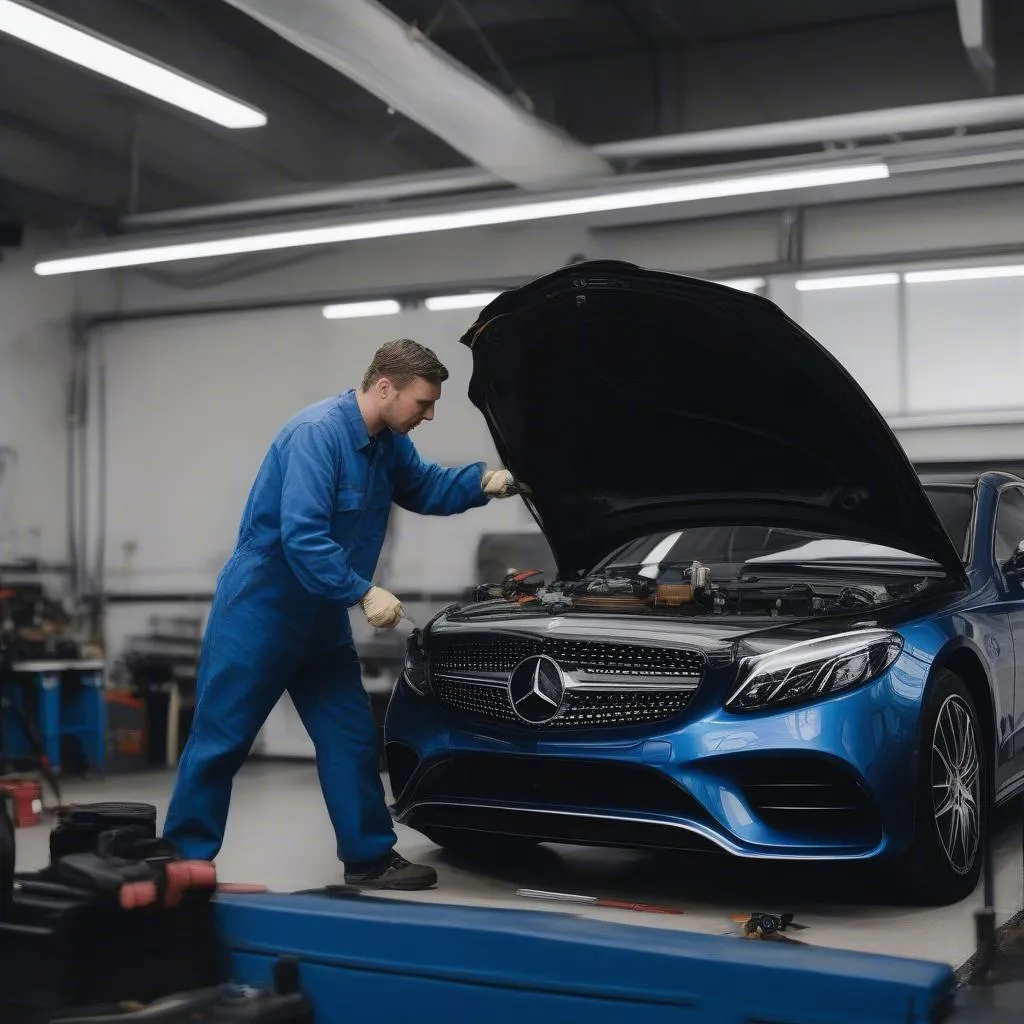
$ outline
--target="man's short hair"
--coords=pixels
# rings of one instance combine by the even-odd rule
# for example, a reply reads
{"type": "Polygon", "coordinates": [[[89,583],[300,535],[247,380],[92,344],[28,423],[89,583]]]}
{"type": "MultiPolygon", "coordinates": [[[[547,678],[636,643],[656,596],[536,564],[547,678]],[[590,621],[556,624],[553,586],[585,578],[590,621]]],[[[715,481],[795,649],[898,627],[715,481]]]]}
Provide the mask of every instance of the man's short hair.
{"type": "Polygon", "coordinates": [[[422,378],[433,384],[440,384],[448,379],[449,372],[432,350],[410,339],[403,338],[384,343],[376,352],[363,378],[362,390],[367,391],[382,377],[388,378],[398,390],[403,388],[417,378],[422,378]]]}

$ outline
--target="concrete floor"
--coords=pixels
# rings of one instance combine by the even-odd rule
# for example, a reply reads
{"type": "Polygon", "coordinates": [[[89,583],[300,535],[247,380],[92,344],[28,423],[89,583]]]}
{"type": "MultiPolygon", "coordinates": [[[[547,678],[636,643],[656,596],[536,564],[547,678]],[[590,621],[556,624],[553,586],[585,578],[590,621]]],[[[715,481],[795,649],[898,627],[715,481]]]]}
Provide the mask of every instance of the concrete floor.
{"type": "MultiPolygon", "coordinates": [[[[726,857],[668,856],[622,851],[548,846],[512,863],[469,863],[450,856],[416,833],[399,826],[400,851],[410,859],[432,864],[440,875],[439,889],[399,898],[569,913],[654,927],[683,929],[710,934],[736,933],[729,915],[754,911],[793,912],[807,930],[795,934],[809,944],[941,961],[959,968],[974,952],[974,912],[981,904],[981,893],[952,907],[920,909],[880,898],[862,874],[850,868],[768,865],[726,857]],[[671,904],[685,910],[679,917],[529,900],[516,896],[517,887],[671,904]]],[[[226,842],[217,864],[221,881],[259,882],[284,892],[342,882],[342,874],[334,852],[334,840],[312,763],[251,761],[236,780],[226,842]]],[[[1005,922],[1024,905],[1020,805],[998,815],[995,838],[997,924],[1005,922]]],[[[157,805],[161,823],[174,778],[169,771],[65,782],[65,801],[119,800],[144,801],[157,805]]],[[[18,830],[17,870],[31,870],[47,863],[49,825],[18,830]]]]}

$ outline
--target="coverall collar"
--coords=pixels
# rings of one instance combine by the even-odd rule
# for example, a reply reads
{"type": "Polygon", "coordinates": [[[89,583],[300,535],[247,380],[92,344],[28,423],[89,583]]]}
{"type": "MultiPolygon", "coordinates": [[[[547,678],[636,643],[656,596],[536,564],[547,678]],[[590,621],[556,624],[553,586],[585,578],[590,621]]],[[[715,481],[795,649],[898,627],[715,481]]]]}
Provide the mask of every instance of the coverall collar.
{"type": "MultiPolygon", "coordinates": [[[[369,448],[371,444],[371,439],[357,401],[355,389],[349,389],[340,396],[341,406],[352,430],[356,449],[361,450],[369,448]]],[[[387,433],[386,427],[381,430],[380,435],[387,433]]]]}

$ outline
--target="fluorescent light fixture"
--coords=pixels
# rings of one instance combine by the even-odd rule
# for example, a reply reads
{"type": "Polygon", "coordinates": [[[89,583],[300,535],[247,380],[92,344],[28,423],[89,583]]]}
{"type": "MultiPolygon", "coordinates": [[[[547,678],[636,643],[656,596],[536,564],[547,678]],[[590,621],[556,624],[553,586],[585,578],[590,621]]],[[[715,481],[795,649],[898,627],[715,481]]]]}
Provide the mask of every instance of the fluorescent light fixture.
{"type": "Polygon", "coordinates": [[[342,319],[372,317],[397,314],[401,312],[401,305],[397,300],[379,300],[326,305],[323,309],[323,316],[328,319],[342,319]]]}
{"type": "Polygon", "coordinates": [[[467,309],[481,309],[499,296],[501,292],[488,293],[477,292],[463,294],[429,297],[423,302],[428,311],[462,310],[467,309]]]}
{"type": "Polygon", "coordinates": [[[857,275],[808,278],[795,281],[795,286],[798,291],[817,291],[899,285],[900,275],[895,272],[857,275]]]}
{"type": "Polygon", "coordinates": [[[714,283],[747,292],[756,292],[766,287],[766,278],[756,277],[721,280],[714,283]]]}
{"type": "Polygon", "coordinates": [[[229,128],[249,128],[263,126],[268,121],[264,113],[179,73],[31,6],[6,0],[0,0],[0,31],[80,66],[229,128]]]}
{"type": "Polygon", "coordinates": [[[905,277],[907,284],[948,282],[993,279],[1024,277],[1024,265],[1006,265],[1002,266],[985,266],[969,268],[952,268],[923,271],[906,272],[905,277]]]}
{"type": "Polygon", "coordinates": [[[419,234],[639,208],[726,197],[876,180],[888,177],[888,167],[883,163],[860,164],[786,171],[641,189],[616,191],[578,197],[492,205],[448,212],[356,221],[319,227],[232,236],[211,240],[128,247],[41,261],[34,266],[37,274],[45,276],[185,260],[419,234]]]}

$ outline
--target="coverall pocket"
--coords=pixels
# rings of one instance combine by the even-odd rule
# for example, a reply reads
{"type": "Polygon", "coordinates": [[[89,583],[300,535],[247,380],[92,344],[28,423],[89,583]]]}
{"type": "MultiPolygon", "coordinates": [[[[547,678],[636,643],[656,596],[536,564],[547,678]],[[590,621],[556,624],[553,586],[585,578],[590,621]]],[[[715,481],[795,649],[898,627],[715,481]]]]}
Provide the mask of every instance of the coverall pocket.
{"type": "Polygon", "coordinates": [[[361,493],[350,486],[344,486],[336,489],[332,517],[332,533],[335,540],[341,543],[354,539],[363,504],[363,497],[361,493]]]}

